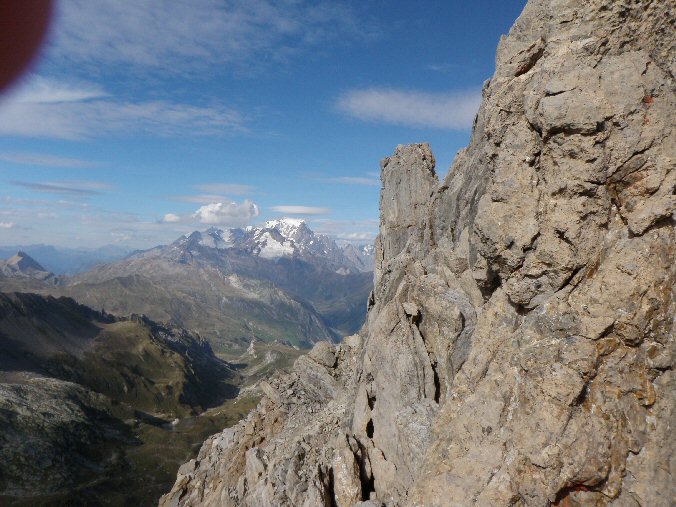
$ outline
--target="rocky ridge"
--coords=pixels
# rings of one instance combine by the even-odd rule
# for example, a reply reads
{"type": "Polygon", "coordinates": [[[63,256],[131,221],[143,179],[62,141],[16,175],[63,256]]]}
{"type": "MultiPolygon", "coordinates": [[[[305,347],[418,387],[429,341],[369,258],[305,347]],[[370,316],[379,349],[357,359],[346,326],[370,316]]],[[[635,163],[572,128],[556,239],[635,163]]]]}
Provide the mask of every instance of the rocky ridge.
{"type": "Polygon", "coordinates": [[[508,35],[499,42],[495,75],[486,85],[469,146],[458,155],[446,179],[438,184],[433,156],[427,144],[401,146],[381,163],[381,229],[376,245],[375,285],[365,328],[336,347],[321,343],[295,363],[295,371],[264,384],[265,398],[246,420],[206,440],[197,458],[182,466],[173,489],[159,501],[162,506],[212,505],[283,506],[549,506],[669,506],[676,496],[674,474],[674,281],[675,136],[673,125],[676,97],[674,86],[675,20],[668,1],[530,0],[508,35]]]}
{"type": "Polygon", "coordinates": [[[19,251],[7,260],[0,260],[0,275],[8,277],[30,278],[42,281],[52,281],[54,277],[53,273],[49,272],[30,256],[23,251],[19,251]]]}
{"type": "Polygon", "coordinates": [[[86,271],[98,264],[111,262],[123,258],[131,252],[127,249],[122,248],[117,245],[106,245],[92,249],[88,248],[74,248],[60,247],[38,243],[27,245],[12,245],[0,246],[0,258],[7,258],[12,256],[17,252],[23,252],[29,255],[48,271],[57,275],[71,276],[78,273],[86,271]]]}

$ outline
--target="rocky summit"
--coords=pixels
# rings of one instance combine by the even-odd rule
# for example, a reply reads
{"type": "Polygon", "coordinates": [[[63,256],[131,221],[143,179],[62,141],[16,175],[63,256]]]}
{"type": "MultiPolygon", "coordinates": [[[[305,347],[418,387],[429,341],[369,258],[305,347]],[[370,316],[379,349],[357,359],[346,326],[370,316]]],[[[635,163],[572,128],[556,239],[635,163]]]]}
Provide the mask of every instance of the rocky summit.
{"type": "Polygon", "coordinates": [[[676,497],[674,471],[674,283],[675,131],[674,55],[676,42],[673,3],[664,1],[570,0],[531,0],[498,48],[495,76],[485,84],[469,147],[459,153],[445,181],[437,181],[434,158],[427,144],[401,146],[382,162],[381,225],[375,253],[375,283],[364,328],[335,347],[323,342],[297,361],[293,373],[276,377],[262,386],[266,396],[246,420],[206,440],[197,458],[181,466],[174,488],[161,499],[161,506],[550,506],[669,507],[676,497]]]}
{"type": "Polygon", "coordinates": [[[31,278],[39,280],[48,281],[54,278],[53,274],[49,272],[36,261],[26,253],[22,251],[18,251],[15,255],[6,260],[0,260],[0,276],[8,277],[27,278],[31,278]]]}

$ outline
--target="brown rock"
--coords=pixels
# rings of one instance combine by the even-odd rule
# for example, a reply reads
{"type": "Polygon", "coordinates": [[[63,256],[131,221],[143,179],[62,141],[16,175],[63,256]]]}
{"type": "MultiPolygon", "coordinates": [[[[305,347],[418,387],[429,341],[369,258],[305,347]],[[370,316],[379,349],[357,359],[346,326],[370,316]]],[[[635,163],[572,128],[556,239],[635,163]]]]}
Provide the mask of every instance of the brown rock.
{"type": "MultiPolygon", "coordinates": [[[[674,12],[668,2],[592,0],[532,0],[498,48],[496,74],[486,87],[469,146],[459,154],[444,182],[439,187],[428,145],[399,146],[382,164],[381,227],[376,246],[375,286],[365,329],[331,360],[301,359],[294,374],[279,378],[302,394],[290,410],[254,411],[248,418],[259,423],[250,439],[260,439],[269,461],[263,477],[270,505],[347,505],[361,499],[390,506],[506,506],[591,505],[668,507],[675,497],[673,424],[676,395],[674,375],[674,188],[675,106],[673,53],[676,42],[674,12]]],[[[208,503],[226,489],[233,492],[243,468],[217,473],[222,462],[243,462],[245,447],[229,439],[218,454],[205,442],[192,481],[179,480],[166,499],[180,498],[180,506],[208,503]]],[[[233,505],[258,505],[254,493],[232,493],[233,505]]]]}

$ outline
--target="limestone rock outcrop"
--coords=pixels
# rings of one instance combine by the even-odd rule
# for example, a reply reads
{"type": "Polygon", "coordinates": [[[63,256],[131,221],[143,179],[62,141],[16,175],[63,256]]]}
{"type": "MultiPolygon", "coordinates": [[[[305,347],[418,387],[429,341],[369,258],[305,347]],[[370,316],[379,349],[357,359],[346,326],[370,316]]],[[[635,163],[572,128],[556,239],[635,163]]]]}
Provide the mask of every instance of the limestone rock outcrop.
{"type": "Polygon", "coordinates": [[[331,351],[325,345],[297,361],[294,372],[266,383],[264,401],[246,420],[205,442],[197,459],[184,466],[172,491],[162,498],[161,505],[290,506],[549,506],[669,506],[676,496],[674,470],[675,441],[674,320],[675,245],[673,211],[676,205],[674,56],[676,42],[673,5],[665,1],[531,0],[498,48],[495,76],[485,84],[469,147],[459,153],[446,179],[439,184],[428,145],[401,146],[382,162],[381,227],[376,246],[375,284],[365,328],[331,351]]]}

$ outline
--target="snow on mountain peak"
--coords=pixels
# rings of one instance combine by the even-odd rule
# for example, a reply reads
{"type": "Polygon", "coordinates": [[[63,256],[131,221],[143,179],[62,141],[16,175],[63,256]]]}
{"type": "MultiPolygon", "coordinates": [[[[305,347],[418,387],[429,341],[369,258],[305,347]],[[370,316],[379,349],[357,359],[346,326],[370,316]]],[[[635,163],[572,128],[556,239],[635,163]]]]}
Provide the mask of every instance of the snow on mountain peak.
{"type": "Polygon", "coordinates": [[[199,242],[200,245],[218,249],[223,249],[232,246],[231,237],[232,239],[232,234],[231,230],[225,230],[214,228],[212,227],[201,234],[201,238],[199,242]]]}
{"type": "Polygon", "coordinates": [[[366,247],[350,245],[346,247],[339,246],[330,236],[314,233],[303,219],[287,218],[266,221],[263,225],[223,230],[213,227],[203,231],[196,231],[179,239],[173,246],[175,251],[187,248],[194,256],[203,253],[198,247],[220,250],[236,249],[265,259],[276,259],[284,257],[298,257],[303,259],[324,262],[337,266],[341,274],[355,270],[371,270],[372,252],[366,247]]]}
{"type": "Polygon", "coordinates": [[[266,231],[264,231],[256,237],[257,243],[258,254],[260,257],[273,259],[285,256],[292,256],[295,250],[293,241],[292,241],[282,236],[281,241],[273,235],[266,231]]]}
{"type": "Polygon", "coordinates": [[[279,219],[269,220],[265,222],[265,228],[274,228],[278,226],[287,226],[298,227],[302,224],[307,222],[303,219],[296,219],[294,218],[284,217],[279,219]]]}
{"type": "Polygon", "coordinates": [[[279,219],[266,221],[263,228],[270,229],[277,229],[285,238],[290,238],[303,226],[307,227],[305,220],[301,219],[287,218],[281,218],[279,219]]]}

